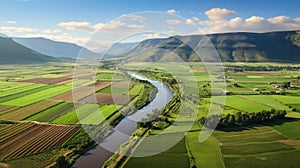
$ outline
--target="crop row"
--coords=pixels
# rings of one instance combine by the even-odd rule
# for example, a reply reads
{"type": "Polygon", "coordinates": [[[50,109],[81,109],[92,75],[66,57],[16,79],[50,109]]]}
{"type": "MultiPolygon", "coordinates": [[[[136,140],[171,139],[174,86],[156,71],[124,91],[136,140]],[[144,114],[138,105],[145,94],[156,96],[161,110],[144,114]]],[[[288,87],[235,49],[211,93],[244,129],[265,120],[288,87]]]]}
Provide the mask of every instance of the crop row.
{"type": "Polygon", "coordinates": [[[34,85],[31,83],[27,83],[11,82],[0,82],[0,87],[1,85],[0,89],[2,93],[3,92],[10,90],[13,90],[24,87],[31,85],[34,85]]]}
{"type": "MultiPolygon", "coordinates": [[[[88,110],[84,113],[84,117],[81,118],[80,121],[81,124],[94,124],[96,125],[102,122],[103,121],[112,114],[118,109],[118,106],[116,105],[103,105],[98,108],[100,109],[96,108],[92,108],[88,110]]],[[[79,112],[80,114],[80,111],[79,112]]]]}
{"type": "Polygon", "coordinates": [[[2,115],[0,115],[0,119],[5,120],[22,120],[37,113],[41,111],[49,108],[61,102],[55,101],[45,100],[34,104],[32,104],[16,110],[14,111],[9,112],[2,115]]]}
{"type": "Polygon", "coordinates": [[[95,91],[102,89],[111,85],[111,82],[98,82],[91,84],[87,86],[82,87],[74,89],[73,91],[66,92],[62,94],[56,96],[51,99],[58,100],[62,100],[71,102],[73,101],[73,97],[77,100],[79,100],[88,96],[95,93],[95,91]]]}
{"type": "Polygon", "coordinates": [[[87,116],[91,113],[96,110],[97,105],[93,104],[85,104],[77,109],[70,112],[66,114],[59,117],[52,121],[53,123],[64,124],[73,124],[78,123],[79,119],[78,120],[78,115],[80,116],[79,118],[81,119],[87,116]]]}
{"type": "Polygon", "coordinates": [[[32,94],[15,99],[2,103],[4,105],[24,106],[40,101],[54,96],[65,92],[71,89],[70,87],[64,86],[56,86],[56,87],[48,89],[43,90],[32,94]]]}
{"type": "Polygon", "coordinates": [[[19,108],[21,107],[11,106],[0,105],[0,115],[1,115],[5,113],[10,111],[15,110],[18,108],[19,108]]]}
{"type": "Polygon", "coordinates": [[[85,124],[98,124],[109,117],[111,115],[121,106],[117,105],[101,105],[98,110],[98,108],[97,105],[93,104],[86,104],[76,110],[78,111],[71,111],[59,117],[52,121],[52,123],[65,124],[74,124],[78,123],[85,124]],[[79,118],[78,120],[78,116],[79,114],[79,118]],[[79,120],[80,118],[80,122],[79,120]]]}
{"type": "MultiPolygon", "coordinates": [[[[21,92],[33,89],[40,87],[45,86],[45,84],[34,84],[28,83],[30,84],[24,83],[25,84],[21,83],[23,85],[20,85],[20,84],[13,87],[7,88],[5,89],[1,87],[0,89],[1,91],[1,97],[3,97],[9,95],[15,94],[21,92]]],[[[15,85],[15,83],[10,84],[13,85],[15,85]]]]}
{"type": "Polygon", "coordinates": [[[54,85],[46,85],[44,86],[43,86],[35,88],[29,90],[23,91],[13,94],[8,95],[0,98],[0,103],[9,101],[15,99],[25,96],[41,91],[46,90],[44,89],[48,89],[56,86],[54,85]]]}
{"type": "Polygon", "coordinates": [[[37,83],[52,84],[56,84],[66,81],[73,79],[69,76],[64,76],[66,77],[50,78],[40,78],[40,77],[28,79],[23,80],[20,82],[26,82],[37,83]]]}
{"type": "Polygon", "coordinates": [[[36,124],[32,123],[18,123],[20,124],[15,124],[11,126],[4,128],[6,129],[1,130],[0,135],[0,142],[2,142],[10,138],[11,138],[17,134],[21,132],[34,126],[36,124]]]}
{"type": "Polygon", "coordinates": [[[43,122],[48,122],[54,120],[54,119],[67,113],[74,110],[74,105],[71,103],[63,102],[63,103],[56,105],[39,113],[28,118],[25,119],[27,120],[43,122]]]}
{"type": "Polygon", "coordinates": [[[34,137],[29,133],[34,132],[35,132],[36,135],[40,133],[41,132],[45,131],[47,127],[43,127],[43,125],[34,125],[32,127],[22,131],[22,132],[17,133],[12,137],[8,140],[6,141],[2,141],[0,145],[1,155],[0,153],[0,158],[1,158],[5,155],[9,153],[9,151],[13,150],[19,146],[20,146],[24,143],[23,142],[31,140],[34,137]]]}
{"type": "Polygon", "coordinates": [[[18,135],[13,139],[12,140],[5,143],[0,144],[0,148],[4,149],[0,156],[0,159],[6,159],[20,157],[32,154],[61,145],[62,144],[74,133],[80,128],[76,126],[49,125],[39,125],[37,124],[29,130],[23,132],[18,135]]]}

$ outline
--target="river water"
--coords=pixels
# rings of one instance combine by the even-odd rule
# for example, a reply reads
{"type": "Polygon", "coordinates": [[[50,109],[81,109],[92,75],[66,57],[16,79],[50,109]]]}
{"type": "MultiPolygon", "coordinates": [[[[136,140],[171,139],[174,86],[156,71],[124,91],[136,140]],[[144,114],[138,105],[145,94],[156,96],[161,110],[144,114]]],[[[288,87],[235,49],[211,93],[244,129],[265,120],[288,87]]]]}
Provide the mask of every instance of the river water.
{"type": "Polygon", "coordinates": [[[148,105],[137,111],[133,114],[125,117],[115,128],[118,131],[115,131],[98,145],[84,154],[78,158],[72,167],[75,168],[97,168],[101,167],[106,160],[113,155],[113,152],[109,152],[112,151],[116,151],[120,145],[129,140],[128,136],[123,135],[131,135],[136,129],[136,125],[138,121],[147,116],[147,114],[151,114],[153,110],[162,108],[169,102],[173,95],[173,92],[165,85],[162,82],[149,79],[145,77],[130,72],[129,74],[133,77],[138,79],[147,81],[157,88],[158,92],[157,91],[155,98],[148,105]],[[106,150],[108,147],[111,151],[106,150]],[[105,146],[105,149],[101,146],[105,146]]]}

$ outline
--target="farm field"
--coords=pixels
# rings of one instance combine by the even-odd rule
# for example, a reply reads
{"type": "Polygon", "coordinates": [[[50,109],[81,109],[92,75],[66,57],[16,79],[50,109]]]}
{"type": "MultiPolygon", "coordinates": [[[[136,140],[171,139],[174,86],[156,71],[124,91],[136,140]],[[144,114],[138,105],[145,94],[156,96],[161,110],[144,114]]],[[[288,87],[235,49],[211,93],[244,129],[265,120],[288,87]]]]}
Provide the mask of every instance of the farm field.
{"type": "Polygon", "coordinates": [[[96,125],[98,124],[115,112],[120,106],[114,105],[100,105],[100,107],[97,106],[93,104],[86,104],[81,107],[77,109],[77,112],[74,110],[59,117],[50,122],[53,122],[51,123],[64,124],[91,124],[96,125]],[[80,122],[79,120],[80,117],[80,122]]]}
{"type": "Polygon", "coordinates": [[[185,143],[185,139],[183,139],[174,146],[168,150],[162,153],[156,155],[144,157],[138,157],[130,158],[129,160],[124,167],[127,168],[135,168],[137,164],[138,165],[143,165],[143,167],[148,168],[159,167],[164,164],[164,167],[172,168],[177,167],[189,167],[190,163],[189,162],[189,158],[187,152],[185,143]]]}
{"type": "Polygon", "coordinates": [[[96,82],[96,83],[86,86],[74,89],[73,91],[69,91],[59,95],[53,97],[50,99],[57,100],[62,100],[64,101],[73,102],[73,93],[75,93],[74,95],[76,100],[79,100],[88,96],[94,93],[94,91],[97,91],[104,88],[105,88],[112,84],[109,82],[96,82]]]}
{"type": "Polygon", "coordinates": [[[225,167],[223,162],[223,158],[219,144],[216,138],[212,136],[208,138],[205,142],[200,143],[199,141],[199,137],[200,131],[191,131],[186,134],[186,141],[187,149],[190,152],[192,156],[190,156],[194,165],[201,165],[204,167],[210,168],[221,167],[219,168],[225,167]],[[210,158],[215,158],[213,159],[210,158]]]}
{"type": "Polygon", "coordinates": [[[287,122],[277,125],[272,126],[272,128],[280,133],[287,138],[294,139],[300,139],[300,134],[299,130],[300,124],[300,119],[298,118],[294,118],[290,119],[292,121],[287,122]]]}
{"type": "Polygon", "coordinates": [[[26,118],[26,120],[34,121],[45,122],[49,122],[62,115],[70,111],[73,111],[74,109],[74,105],[71,103],[64,102],[59,104],[58,104],[48,109],[42,111],[30,117],[26,118]]]}
{"type": "Polygon", "coordinates": [[[85,98],[80,101],[88,103],[109,104],[115,104],[124,105],[130,102],[130,101],[133,97],[133,96],[118,94],[104,94],[98,93],[94,95],[96,96],[90,96],[85,98]]]}
{"type": "Polygon", "coordinates": [[[297,167],[300,151],[291,146],[281,142],[286,139],[286,138],[281,135],[277,132],[272,129],[268,127],[255,127],[248,130],[241,131],[237,132],[222,132],[218,131],[214,133],[214,135],[220,143],[221,149],[223,155],[224,161],[226,167],[247,167],[250,165],[261,167],[269,167],[275,165],[281,167],[297,167]],[[290,158],[287,158],[288,162],[282,162],[280,158],[287,156],[290,158]]]}
{"type": "Polygon", "coordinates": [[[293,105],[297,105],[298,104],[299,106],[300,98],[300,97],[296,96],[281,96],[273,95],[275,96],[271,96],[273,97],[278,100],[278,101],[284,103],[282,104],[291,105],[289,104],[293,105]]]}
{"type": "MultiPolygon", "coordinates": [[[[259,112],[263,110],[269,110],[273,108],[266,104],[264,104],[261,102],[257,103],[259,102],[254,101],[249,98],[240,96],[226,96],[226,100],[225,105],[230,108],[234,109],[238,111],[249,112],[259,112]]],[[[211,102],[211,99],[209,98],[204,98],[202,99],[208,102],[211,102]]],[[[284,106],[283,104],[282,106],[284,106]]]]}
{"type": "Polygon", "coordinates": [[[27,90],[13,94],[1,97],[0,99],[0,103],[9,101],[15,99],[31,94],[41,91],[42,91],[49,88],[55,87],[55,85],[46,85],[42,86],[35,88],[27,90]]]}
{"type": "Polygon", "coordinates": [[[43,86],[45,86],[45,84],[35,84],[29,83],[13,82],[0,82],[0,87],[1,97],[6,97],[4,96],[15,94],[21,92],[22,92],[36,88],[43,86]]]}
{"type": "MultiPolygon", "coordinates": [[[[190,154],[190,165],[196,165],[196,167],[227,167],[231,168],[236,167],[296,167],[299,162],[300,153],[299,118],[300,100],[298,100],[300,91],[299,85],[294,82],[294,88],[291,89],[287,88],[279,89],[284,84],[299,79],[300,71],[290,71],[280,70],[271,72],[259,71],[229,72],[227,74],[228,83],[226,88],[229,93],[226,97],[225,107],[223,114],[234,114],[237,112],[257,112],[275,110],[283,110],[287,111],[287,118],[276,122],[254,126],[245,127],[241,129],[237,128],[230,131],[226,130],[219,130],[214,132],[212,136],[202,143],[198,141],[200,131],[191,131],[186,134],[185,139],[186,147],[190,154]],[[290,157],[286,159],[288,163],[281,161],[286,157],[290,157]]],[[[205,75],[200,76],[205,70],[200,64],[192,63],[193,67],[192,71],[194,72],[198,81],[200,93],[204,94],[198,116],[205,116],[209,110],[211,98],[205,95],[210,92],[208,81],[205,75]]],[[[148,161],[142,159],[130,158],[124,167],[133,167],[140,164],[139,160],[148,161]]],[[[188,88],[187,92],[192,93],[194,88],[188,88]]],[[[188,80],[192,80],[192,76],[183,77],[188,80]]],[[[153,158],[148,157],[152,162],[156,162],[153,158]]],[[[253,67],[258,66],[261,64],[253,64],[253,67]]],[[[162,158],[169,159],[166,155],[162,158]]],[[[173,165],[176,168],[181,166],[173,165]]],[[[153,163],[149,163],[155,167],[153,163]]],[[[274,66],[272,64],[267,66],[274,66]]]]}
{"type": "Polygon", "coordinates": [[[24,107],[19,109],[10,111],[1,115],[0,114],[0,119],[5,120],[22,120],[35,114],[41,111],[52,107],[60,103],[59,101],[44,100],[39,102],[38,102],[24,107]]]}
{"type": "Polygon", "coordinates": [[[4,105],[20,106],[24,106],[40,101],[54,96],[67,91],[71,90],[71,88],[66,86],[57,86],[55,87],[41,91],[25,96],[12,100],[6,102],[0,103],[4,105]]]}
{"type": "Polygon", "coordinates": [[[132,85],[128,90],[127,86],[121,86],[117,84],[114,84],[110,86],[105,88],[98,91],[97,93],[110,94],[121,94],[136,95],[140,92],[143,87],[143,85],[141,84],[136,84],[132,85]]]}
{"type": "Polygon", "coordinates": [[[79,129],[79,127],[73,126],[45,125],[35,124],[30,122],[28,123],[23,123],[10,126],[1,129],[1,140],[0,146],[1,152],[0,159],[7,159],[16,158],[32,154],[58,146],[62,144],[74,133],[79,129]]]}
{"type": "Polygon", "coordinates": [[[22,80],[19,82],[25,82],[36,83],[51,84],[56,84],[67,81],[72,79],[69,75],[68,77],[64,77],[50,78],[45,77],[41,78],[34,78],[22,80]]]}
{"type": "Polygon", "coordinates": [[[239,96],[244,99],[253,101],[257,103],[262,104],[274,109],[283,110],[288,110],[286,111],[290,110],[288,106],[285,105],[277,99],[275,97],[266,95],[251,95],[247,96],[239,96]]]}
{"type": "MultiPolygon", "coordinates": [[[[83,134],[77,135],[77,131],[81,128],[81,124],[97,125],[107,118],[114,114],[122,106],[111,104],[99,105],[97,104],[93,105],[87,104],[79,109],[79,115],[82,111],[83,116],[80,124],[74,108],[72,92],[72,64],[62,64],[61,68],[57,65],[42,66],[38,68],[34,66],[21,66],[17,68],[6,68],[10,66],[6,66],[0,67],[0,148],[0,167],[4,166],[15,167],[44,167],[55,162],[60,155],[64,155],[73,151],[74,147],[70,150],[63,145],[75,134],[86,143],[90,141],[87,134],[83,134]],[[1,71],[2,67],[6,67],[5,71],[1,71]]],[[[81,74],[81,79],[76,80],[74,84],[78,94],[83,98],[89,96],[92,90],[98,91],[111,85],[111,72],[107,71],[108,75],[98,76],[99,81],[93,81],[85,79],[85,74],[81,74]]],[[[143,84],[135,83],[131,89],[130,94],[137,95],[142,88],[143,90],[143,84]]],[[[78,141],[71,145],[79,146],[83,141],[78,141]]],[[[111,98],[109,93],[106,95],[111,98]]]]}
{"type": "MultiPolygon", "coordinates": [[[[143,83],[131,82],[128,93],[125,85],[120,82],[122,78],[111,69],[102,69],[97,71],[94,81],[87,80],[85,73],[74,83],[77,96],[82,98],[83,105],[75,112],[73,101],[71,64],[56,68],[50,66],[36,68],[22,67],[15,69],[11,68],[2,72],[0,67],[0,122],[18,122],[7,124],[0,124],[0,164],[7,164],[13,166],[20,166],[22,162],[28,165],[30,159],[36,161],[42,158],[49,158],[49,161],[40,161],[40,168],[53,163],[59,156],[71,151],[65,147],[69,145],[76,148],[80,145],[88,142],[88,137],[80,125],[95,126],[100,124],[106,119],[113,119],[120,109],[139,97],[146,87],[143,83]],[[96,101],[89,95],[95,86],[96,101]],[[76,136],[72,142],[68,143],[70,138],[76,136]],[[115,90],[111,91],[112,85],[115,90]]],[[[150,167],[188,167],[192,166],[213,168],[218,167],[226,167],[230,168],[237,167],[274,167],[297,167],[300,158],[300,135],[299,131],[300,123],[300,85],[297,81],[300,71],[279,70],[277,71],[246,71],[238,72],[230,71],[226,72],[227,86],[226,90],[229,94],[227,95],[223,114],[234,114],[238,112],[248,113],[274,110],[287,110],[287,116],[284,120],[232,130],[217,130],[204,143],[199,143],[198,139],[200,134],[201,126],[189,131],[181,141],[170,149],[160,154],[143,158],[129,158],[124,167],[136,167],[136,165],[144,165],[150,167]],[[294,88],[282,88],[287,82],[292,82],[294,88]],[[282,162],[283,157],[286,161],[282,162]]],[[[185,76],[185,72],[178,72],[179,79],[190,83],[195,78],[198,83],[201,100],[198,117],[206,116],[210,108],[210,96],[211,88],[208,76],[204,66],[199,63],[191,63],[192,67],[191,71],[195,76],[185,76]]],[[[196,88],[188,86],[185,91],[189,94],[194,93],[196,88]]],[[[153,135],[162,130],[152,130],[153,135]]]]}

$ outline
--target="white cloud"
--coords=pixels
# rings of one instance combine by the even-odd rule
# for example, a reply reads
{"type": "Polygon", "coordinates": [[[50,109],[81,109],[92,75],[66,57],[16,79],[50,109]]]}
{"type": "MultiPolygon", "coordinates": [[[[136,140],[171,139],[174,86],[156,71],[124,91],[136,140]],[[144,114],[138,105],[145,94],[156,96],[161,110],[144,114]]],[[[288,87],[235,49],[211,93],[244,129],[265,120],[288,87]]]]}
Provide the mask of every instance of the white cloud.
{"type": "Polygon", "coordinates": [[[191,19],[187,19],[186,18],[185,23],[189,25],[194,25],[194,21],[191,19]]]}
{"type": "Polygon", "coordinates": [[[229,20],[225,19],[219,20],[211,20],[199,21],[198,24],[203,27],[205,27],[201,29],[206,33],[212,33],[233,32],[266,32],[271,31],[292,30],[296,30],[300,28],[300,18],[297,18],[293,19],[286,16],[278,16],[270,18],[266,18],[259,16],[251,16],[251,17],[244,19],[237,17],[234,18],[229,20]]]}
{"type": "Polygon", "coordinates": [[[196,32],[198,33],[200,32],[208,34],[213,33],[236,32],[265,32],[272,31],[295,30],[300,30],[300,18],[291,18],[287,16],[282,15],[269,18],[265,18],[261,16],[251,16],[247,18],[235,17],[229,20],[228,17],[236,13],[236,11],[223,8],[214,8],[205,12],[205,13],[209,19],[203,20],[198,19],[200,18],[194,17],[189,18],[191,19],[186,19],[186,24],[192,24],[192,22],[199,26],[201,30],[196,32]]]}
{"type": "Polygon", "coordinates": [[[70,30],[85,31],[90,32],[94,31],[94,28],[92,24],[88,22],[78,22],[72,21],[70,22],[62,22],[57,24],[57,25],[66,29],[70,30]]]}
{"type": "Polygon", "coordinates": [[[166,21],[168,24],[173,25],[182,24],[182,20],[166,20],[166,21]]]}
{"type": "Polygon", "coordinates": [[[292,22],[292,19],[290,17],[284,16],[275,16],[277,17],[270,18],[267,20],[271,23],[275,23],[273,24],[280,23],[288,23],[292,22]]]}
{"type": "Polygon", "coordinates": [[[193,17],[191,18],[195,21],[199,21],[199,18],[195,17],[193,17]]]}
{"type": "Polygon", "coordinates": [[[258,23],[263,22],[266,20],[262,17],[258,16],[253,16],[245,20],[246,23],[258,23]]]}
{"type": "Polygon", "coordinates": [[[16,24],[18,22],[11,20],[9,20],[4,22],[7,24],[16,24]]]}
{"type": "Polygon", "coordinates": [[[235,18],[234,18],[229,21],[229,25],[232,27],[239,27],[239,26],[244,24],[244,20],[242,18],[238,17],[237,17],[235,18]]]}
{"type": "Polygon", "coordinates": [[[205,12],[205,13],[209,19],[214,20],[220,20],[225,19],[229,16],[235,14],[235,11],[226,9],[224,8],[213,8],[209,10],[205,12]]]}
{"type": "Polygon", "coordinates": [[[46,29],[44,30],[40,33],[45,34],[52,34],[61,33],[61,30],[57,30],[57,29],[54,30],[50,29],[46,29]]]}
{"type": "Polygon", "coordinates": [[[131,32],[143,31],[144,27],[143,25],[130,24],[126,24],[126,23],[119,20],[116,21],[108,23],[99,23],[95,25],[94,26],[94,30],[97,31],[111,33],[131,32]]]}
{"type": "Polygon", "coordinates": [[[178,12],[174,9],[170,9],[166,11],[168,12],[166,13],[172,14],[176,14],[178,12]]]}
{"type": "Polygon", "coordinates": [[[149,33],[147,34],[146,34],[148,38],[155,38],[164,37],[166,36],[160,33],[149,33]]]}
{"type": "Polygon", "coordinates": [[[144,17],[139,15],[130,14],[128,15],[124,15],[121,17],[125,17],[121,19],[127,20],[128,19],[133,21],[137,21],[143,23],[145,22],[147,18],[144,17]]]}
{"type": "Polygon", "coordinates": [[[26,33],[35,32],[38,30],[26,27],[19,27],[5,26],[1,26],[0,29],[0,31],[4,32],[5,34],[12,35],[15,33],[26,33]]]}
{"type": "MultiPolygon", "coordinates": [[[[65,28],[69,30],[83,31],[90,32],[99,31],[108,33],[127,32],[132,32],[139,31],[143,30],[144,26],[143,25],[131,24],[126,24],[126,23],[119,20],[108,23],[99,23],[94,25],[88,22],[73,22],[75,21],[69,22],[63,22],[58,24],[58,26],[65,28]]],[[[134,15],[130,15],[132,19],[134,15]]],[[[138,19],[136,18],[138,17],[134,17],[134,19],[138,19]]],[[[137,18],[140,19],[142,18],[137,18]]]]}

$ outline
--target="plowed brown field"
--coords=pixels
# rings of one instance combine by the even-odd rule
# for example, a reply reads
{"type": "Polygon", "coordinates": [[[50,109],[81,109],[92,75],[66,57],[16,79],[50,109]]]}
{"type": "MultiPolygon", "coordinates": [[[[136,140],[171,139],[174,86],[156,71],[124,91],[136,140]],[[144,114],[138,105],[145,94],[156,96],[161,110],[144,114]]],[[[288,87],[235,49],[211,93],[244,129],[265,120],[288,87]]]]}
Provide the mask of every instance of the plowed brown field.
{"type": "Polygon", "coordinates": [[[32,154],[61,145],[81,127],[68,125],[69,126],[63,125],[37,124],[29,123],[25,123],[11,126],[4,129],[0,131],[5,131],[5,129],[10,129],[10,127],[13,127],[13,129],[21,129],[18,127],[24,127],[23,131],[17,132],[13,135],[10,135],[10,137],[0,143],[0,160],[20,157],[32,154]]]}
{"type": "Polygon", "coordinates": [[[75,89],[74,91],[70,91],[59,95],[52,98],[50,99],[57,100],[61,100],[71,102],[73,102],[73,92],[75,93],[74,95],[77,101],[88,96],[96,92],[97,91],[102,89],[111,85],[111,82],[96,82],[96,83],[83,87],[75,89]],[[92,88],[95,87],[95,89],[92,88]]]}

